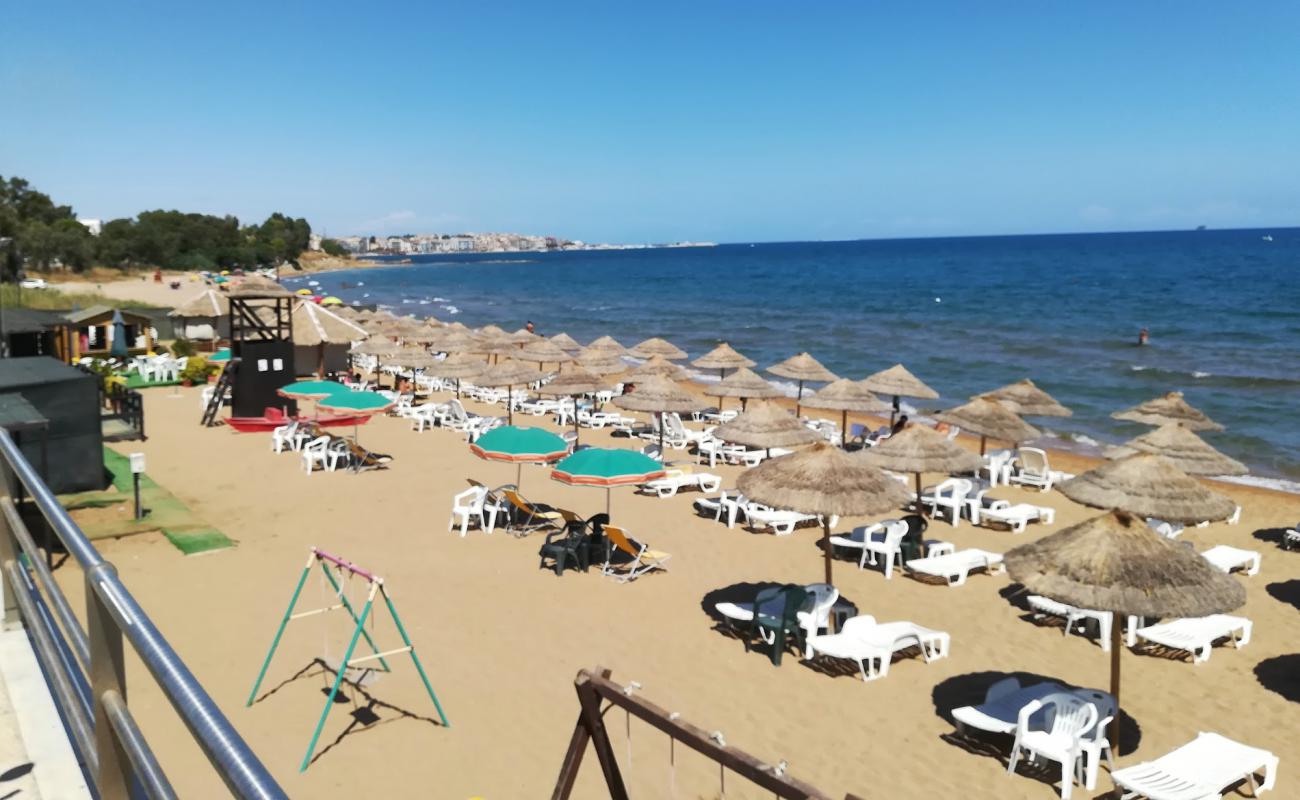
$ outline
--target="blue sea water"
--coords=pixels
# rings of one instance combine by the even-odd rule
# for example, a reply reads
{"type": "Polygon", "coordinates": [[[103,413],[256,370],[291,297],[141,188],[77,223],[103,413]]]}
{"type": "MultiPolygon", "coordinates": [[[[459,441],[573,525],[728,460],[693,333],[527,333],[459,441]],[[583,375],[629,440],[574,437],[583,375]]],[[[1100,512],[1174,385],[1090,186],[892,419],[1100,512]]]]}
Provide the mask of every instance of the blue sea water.
{"type": "Polygon", "coordinates": [[[957,404],[978,393],[1028,376],[1076,413],[1070,419],[1030,420],[1067,437],[1079,448],[1129,439],[1147,428],[1110,419],[1111,412],[1174,389],[1228,429],[1205,435],[1208,442],[1250,465],[1255,476],[1300,482],[1300,229],[1028,236],[727,245],[702,248],[412,257],[414,264],[313,276],[325,291],[356,302],[478,326],[492,322],[512,331],[531,319],[547,335],[564,331],[583,342],[608,333],[629,346],[649,336],[663,336],[697,357],[724,339],[765,367],[805,349],[838,375],[858,379],[900,361],[943,396],[940,401],[916,401],[922,410],[957,404]],[[1151,346],[1136,347],[1137,332],[1149,328],[1151,346]]]}

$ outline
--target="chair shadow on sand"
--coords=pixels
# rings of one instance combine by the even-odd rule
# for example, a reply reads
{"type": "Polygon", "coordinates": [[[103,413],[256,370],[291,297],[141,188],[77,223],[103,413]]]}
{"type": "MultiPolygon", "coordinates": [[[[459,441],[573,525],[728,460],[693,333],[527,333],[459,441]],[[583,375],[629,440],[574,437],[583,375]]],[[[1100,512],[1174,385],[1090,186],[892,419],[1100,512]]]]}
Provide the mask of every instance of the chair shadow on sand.
{"type": "MultiPolygon", "coordinates": [[[[775,588],[786,585],[782,582],[772,581],[759,581],[755,582],[744,582],[713,590],[705,594],[701,600],[701,609],[713,624],[713,629],[724,637],[742,642],[745,640],[744,624],[727,618],[716,609],[716,604],[727,602],[742,604],[752,603],[757,593],[764,589],[775,588]]],[[[760,644],[756,646],[749,646],[746,653],[768,658],[770,650],[768,646],[760,644]]],[[[800,663],[828,675],[838,675],[840,671],[832,668],[824,669],[803,660],[800,653],[800,663]]],[[[849,607],[852,613],[856,613],[859,606],[841,595],[836,604],[838,609],[842,604],[849,607]]],[[[857,675],[857,667],[853,664],[853,669],[844,673],[857,675]]]]}
{"type": "MultiPolygon", "coordinates": [[[[435,727],[443,727],[437,718],[420,715],[377,698],[365,688],[384,674],[382,670],[365,670],[360,678],[354,679],[345,676],[334,699],[334,705],[351,704],[350,719],[342,732],[332,741],[317,749],[310,763],[314,763],[343,742],[345,738],[382,725],[406,719],[427,723],[435,727]],[[381,712],[390,712],[386,717],[381,712]]],[[[336,674],[336,668],[317,656],[297,672],[274,686],[255,699],[253,703],[259,703],[284,688],[301,680],[322,676],[326,679],[320,690],[321,697],[328,697],[331,685],[336,674]]]]}
{"type": "Polygon", "coordinates": [[[1287,529],[1279,527],[1277,528],[1265,528],[1256,530],[1251,534],[1257,540],[1274,544],[1284,549],[1284,534],[1287,529]]]}
{"type": "Polygon", "coordinates": [[[1300,654],[1288,654],[1262,660],[1255,666],[1254,673],[1260,685],[1294,703],[1300,703],[1300,654]]]}

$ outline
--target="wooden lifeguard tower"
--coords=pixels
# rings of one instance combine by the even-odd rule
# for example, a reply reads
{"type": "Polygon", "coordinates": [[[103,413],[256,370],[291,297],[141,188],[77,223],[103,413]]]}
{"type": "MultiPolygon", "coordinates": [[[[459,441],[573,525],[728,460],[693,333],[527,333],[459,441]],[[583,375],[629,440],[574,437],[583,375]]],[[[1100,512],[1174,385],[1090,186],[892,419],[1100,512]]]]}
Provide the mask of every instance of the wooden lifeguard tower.
{"type": "Polygon", "coordinates": [[[277,390],[294,381],[294,349],[291,315],[294,296],[278,283],[265,278],[249,277],[228,292],[230,313],[231,360],[225,369],[214,397],[215,408],[210,407],[204,418],[205,425],[213,423],[226,386],[230,387],[232,414],[237,417],[260,417],[268,407],[284,408],[289,415],[297,412],[293,402],[277,394],[277,390]]]}

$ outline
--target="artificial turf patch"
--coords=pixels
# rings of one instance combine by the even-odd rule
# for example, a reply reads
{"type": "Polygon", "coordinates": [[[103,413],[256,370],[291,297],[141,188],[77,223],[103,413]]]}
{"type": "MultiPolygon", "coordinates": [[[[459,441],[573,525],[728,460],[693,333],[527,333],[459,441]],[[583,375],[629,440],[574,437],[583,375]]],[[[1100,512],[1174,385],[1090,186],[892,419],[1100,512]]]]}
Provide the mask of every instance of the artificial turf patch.
{"type": "Polygon", "coordinates": [[[149,381],[143,378],[137,373],[130,373],[125,380],[125,387],[129,389],[138,389],[179,385],[181,381],[177,380],[149,381]]]}
{"type": "Polygon", "coordinates": [[[186,555],[192,555],[205,552],[233,547],[235,543],[218,530],[211,528],[197,528],[188,530],[180,530],[164,529],[163,532],[169,541],[186,555]]]}

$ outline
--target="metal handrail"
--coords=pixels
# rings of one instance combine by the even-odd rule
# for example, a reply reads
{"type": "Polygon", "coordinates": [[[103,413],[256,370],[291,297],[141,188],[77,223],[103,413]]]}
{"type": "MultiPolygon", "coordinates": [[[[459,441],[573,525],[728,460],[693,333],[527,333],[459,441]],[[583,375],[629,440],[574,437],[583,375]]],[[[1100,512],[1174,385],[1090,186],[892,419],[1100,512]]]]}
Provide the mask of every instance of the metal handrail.
{"type": "Polygon", "coordinates": [[[139,786],[147,797],[175,796],[122,696],[124,673],[120,663],[121,639],[128,641],[233,795],[239,798],[269,800],[288,797],[236,731],[107,562],[76,525],[6,431],[0,429],[0,459],[25,488],[32,503],[85,574],[90,625],[89,638],[74,621],[69,626],[67,601],[46,571],[35,568],[37,582],[32,582],[27,566],[39,563],[43,558],[18,514],[0,514],[3,525],[6,585],[38,645],[37,654],[50,679],[57,700],[72,723],[77,753],[96,782],[99,795],[117,795],[104,784],[139,786]],[[39,590],[53,598],[60,625],[67,628],[76,657],[60,658],[60,648],[67,649],[67,639],[37,604],[45,606],[39,590]],[[86,731],[87,714],[74,686],[91,683],[94,731],[86,731]],[[127,756],[120,765],[115,755],[102,753],[104,742],[115,742],[127,756]],[[78,662],[94,661],[97,654],[106,659],[81,673],[78,662]],[[106,764],[110,763],[123,774],[106,775],[106,764]]]}

